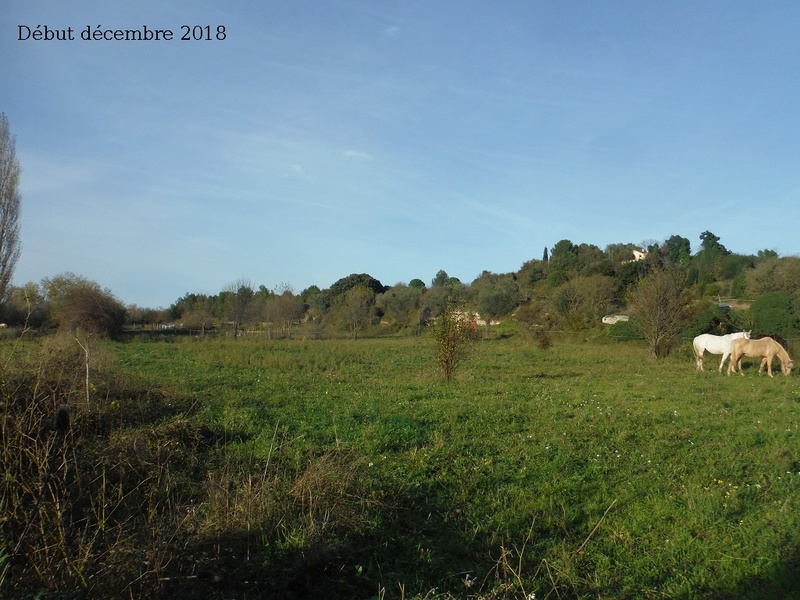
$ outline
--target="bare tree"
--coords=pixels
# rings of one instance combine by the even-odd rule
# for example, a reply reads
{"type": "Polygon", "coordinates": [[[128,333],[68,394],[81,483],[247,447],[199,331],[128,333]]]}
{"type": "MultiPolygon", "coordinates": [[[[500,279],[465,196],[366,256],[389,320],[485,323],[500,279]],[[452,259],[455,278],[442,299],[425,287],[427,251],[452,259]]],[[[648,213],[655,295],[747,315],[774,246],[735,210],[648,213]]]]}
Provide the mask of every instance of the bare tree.
{"type": "Polygon", "coordinates": [[[354,339],[357,339],[358,332],[364,330],[372,322],[374,315],[373,309],[375,296],[374,292],[365,286],[359,285],[348,290],[344,296],[341,307],[343,318],[354,339]]]}
{"type": "Polygon", "coordinates": [[[291,328],[303,315],[305,307],[301,297],[295,295],[289,286],[284,285],[282,291],[267,301],[271,316],[276,325],[280,327],[279,335],[287,338],[291,337],[291,328]]]}
{"type": "Polygon", "coordinates": [[[630,296],[628,304],[630,314],[636,327],[646,339],[655,358],[661,358],[668,355],[686,326],[694,304],[679,272],[674,269],[655,269],[640,281],[630,296]]]}
{"type": "Polygon", "coordinates": [[[15,138],[11,135],[8,120],[5,114],[1,112],[0,117],[0,301],[5,298],[20,252],[19,231],[19,219],[21,203],[21,199],[18,188],[21,169],[16,156],[15,145],[15,138]]]}
{"type": "Polygon", "coordinates": [[[255,293],[249,280],[245,279],[241,279],[229,285],[223,290],[227,305],[227,313],[234,327],[234,339],[239,337],[242,326],[250,320],[255,293]]]}

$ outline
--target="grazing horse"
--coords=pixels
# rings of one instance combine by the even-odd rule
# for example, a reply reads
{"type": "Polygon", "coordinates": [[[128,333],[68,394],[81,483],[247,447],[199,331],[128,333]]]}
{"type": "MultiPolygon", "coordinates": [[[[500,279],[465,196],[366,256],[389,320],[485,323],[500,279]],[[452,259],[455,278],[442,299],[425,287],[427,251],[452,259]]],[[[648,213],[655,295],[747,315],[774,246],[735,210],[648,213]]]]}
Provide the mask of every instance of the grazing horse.
{"type": "Polygon", "coordinates": [[[719,368],[719,372],[721,373],[726,359],[730,356],[732,340],[742,338],[749,339],[751,331],[744,331],[720,336],[709,334],[701,334],[694,338],[693,342],[693,346],[696,363],[696,369],[703,372],[703,357],[705,350],[712,354],[722,354],[722,358],[719,368]]]}
{"type": "Polygon", "coordinates": [[[757,340],[739,339],[733,341],[732,346],[731,358],[728,369],[728,375],[738,367],[740,374],[743,375],[741,361],[744,356],[751,357],[763,357],[758,371],[759,375],[763,370],[766,364],[769,376],[773,378],[772,367],[773,357],[777,356],[780,361],[782,371],[785,376],[789,376],[793,367],[793,362],[784,348],[780,344],[770,337],[766,337],[757,340]]]}

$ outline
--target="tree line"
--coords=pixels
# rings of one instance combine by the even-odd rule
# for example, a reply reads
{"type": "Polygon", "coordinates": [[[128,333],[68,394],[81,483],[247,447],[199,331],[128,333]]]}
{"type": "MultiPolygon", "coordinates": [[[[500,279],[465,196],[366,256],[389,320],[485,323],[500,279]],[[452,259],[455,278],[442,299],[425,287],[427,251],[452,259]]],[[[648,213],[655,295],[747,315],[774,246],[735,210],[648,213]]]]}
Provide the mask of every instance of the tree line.
{"type": "MultiPolygon", "coordinates": [[[[759,251],[755,256],[730,252],[712,232],[702,232],[698,251],[692,253],[690,239],[675,235],[660,243],[595,245],[562,240],[544,251],[541,259],[530,259],[513,273],[483,272],[467,284],[441,270],[427,283],[418,278],[388,286],[369,274],[349,274],[324,290],[314,285],[296,293],[287,283],[272,289],[240,278],[216,294],[188,293],[163,310],[128,306],[97,283],[70,272],[8,290],[0,318],[10,325],[26,325],[36,328],[60,327],[96,329],[113,336],[127,327],[173,327],[201,333],[225,330],[237,335],[255,329],[272,338],[292,337],[301,327],[305,336],[348,335],[355,338],[368,332],[415,333],[422,330],[452,302],[488,322],[515,319],[522,331],[534,335],[554,330],[573,332],[599,327],[603,315],[641,310],[646,282],[666,273],[683,314],[679,320],[684,332],[724,332],[740,325],[754,325],[765,333],[790,338],[800,329],[800,257],[780,257],[772,250],[759,251]],[[745,323],[734,323],[722,299],[736,299],[752,309],[741,313],[745,323]]],[[[662,309],[671,296],[666,296],[661,282],[654,309],[662,309]]]]}

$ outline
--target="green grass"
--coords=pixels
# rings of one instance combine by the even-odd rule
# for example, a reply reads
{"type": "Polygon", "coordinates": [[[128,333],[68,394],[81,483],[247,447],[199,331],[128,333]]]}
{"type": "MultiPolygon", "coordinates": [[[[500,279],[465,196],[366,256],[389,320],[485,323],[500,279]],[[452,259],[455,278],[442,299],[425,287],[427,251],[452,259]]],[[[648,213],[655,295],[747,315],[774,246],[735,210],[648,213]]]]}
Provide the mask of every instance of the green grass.
{"type": "Polygon", "coordinates": [[[547,351],[509,335],[478,342],[452,382],[442,380],[430,337],[310,341],[173,339],[94,343],[90,403],[86,404],[83,357],[71,338],[30,340],[16,347],[2,346],[0,456],[9,466],[0,491],[0,596],[55,598],[76,591],[81,597],[250,598],[461,598],[601,598],[800,598],[800,493],[800,379],[758,376],[752,363],[744,377],[718,375],[714,357],[706,360],[708,371],[697,374],[688,347],[658,362],[638,343],[560,341],[547,351]],[[72,408],[72,429],[65,435],[47,432],[56,399],[72,408]]]}
{"type": "Polygon", "coordinates": [[[289,494],[292,480],[311,481],[295,523],[264,524],[246,577],[282,573],[284,594],[314,592],[320,597],[424,595],[432,589],[460,595],[464,572],[478,579],[470,594],[547,597],[658,598],[788,598],[800,585],[797,550],[800,527],[800,388],[797,377],[758,377],[752,364],[745,377],[696,372],[688,350],[656,362],[637,344],[559,343],[546,352],[512,339],[480,341],[453,381],[444,383],[436,370],[431,339],[423,337],[346,341],[186,340],[176,343],[135,341],[118,345],[119,366],[149,385],[166,386],[197,399],[199,420],[230,435],[220,454],[247,458],[254,473],[268,464],[289,494]],[[311,467],[330,455],[335,469],[349,468],[357,483],[358,499],[326,499],[331,485],[310,478],[311,467]],[[319,544],[320,519],[330,518],[347,503],[346,525],[321,532],[331,537],[319,544]],[[312,502],[326,503],[327,517],[315,513],[312,502]]]}

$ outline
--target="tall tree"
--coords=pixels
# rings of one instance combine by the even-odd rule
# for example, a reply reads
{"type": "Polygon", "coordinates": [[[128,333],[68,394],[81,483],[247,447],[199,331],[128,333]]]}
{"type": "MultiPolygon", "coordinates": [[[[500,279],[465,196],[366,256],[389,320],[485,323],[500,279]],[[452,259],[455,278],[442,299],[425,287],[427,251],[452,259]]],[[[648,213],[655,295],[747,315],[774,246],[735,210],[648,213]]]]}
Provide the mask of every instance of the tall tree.
{"type": "Polygon", "coordinates": [[[434,278],[431,283],[432,287],[442,287],[446,286],[449,280],[448,274],[443,270],[439,270],[436,274],[434,278]]]}
{"type": "Polygon", "coordinates": [[[8,289],[20,253],[19,230],[19,219],[21,203],[21,197],[18,190],[21,169],[16,156],[15,145],[15,138],[11,135],[8,120],[4,113],[0,113],[0,301],[5,299],[8,289]]]}
{"type": "Polygon", "coordinates": [[[556,243],[550,253],[550,265],[552,270],[558,270],[569,271],[577,266],[578,260],[577,252],[578,247],[566,238],[556,243]]]}
{"type": "Polygon", "coordinates": [[[707,230],[703,232],[700,236],[702,243],[702,250],[706,252],[724,255],[729,254],[729,251],[720,242],[720,237],[707,230]]]}

